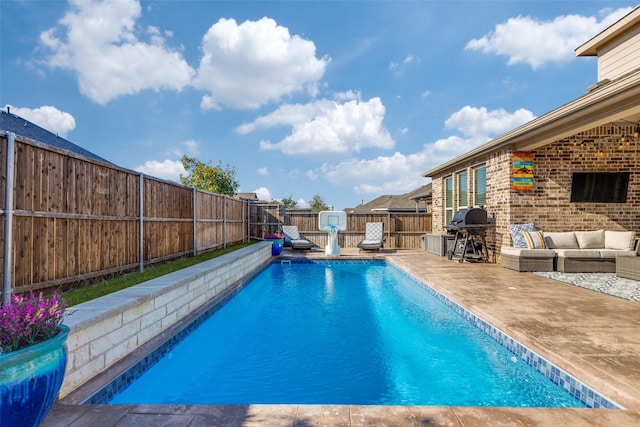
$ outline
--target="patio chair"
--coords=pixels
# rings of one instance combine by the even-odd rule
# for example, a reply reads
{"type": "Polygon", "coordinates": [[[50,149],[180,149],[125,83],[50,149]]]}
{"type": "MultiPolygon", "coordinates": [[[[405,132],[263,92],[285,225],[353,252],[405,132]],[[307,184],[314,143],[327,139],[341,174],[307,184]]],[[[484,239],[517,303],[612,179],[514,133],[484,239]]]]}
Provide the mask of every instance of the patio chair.
{"type": "Polygon", "coordinates": [[[292,248],[292,250],[300,249],[305,250],[310,250],[314,245],[311,241],[302,238],[299,233],[297,226],[283,225],[282,229],[284,236],[284,246],[288,246],[292,248]]]}
{"type": "Polygon", "coordinates": [[[384,222],[367,222],[366,225],[365,235],[365,239],[358,243],[359,250],[374,250],[378,251],[382,248],[385,241],[384,234],[384,222]]]}

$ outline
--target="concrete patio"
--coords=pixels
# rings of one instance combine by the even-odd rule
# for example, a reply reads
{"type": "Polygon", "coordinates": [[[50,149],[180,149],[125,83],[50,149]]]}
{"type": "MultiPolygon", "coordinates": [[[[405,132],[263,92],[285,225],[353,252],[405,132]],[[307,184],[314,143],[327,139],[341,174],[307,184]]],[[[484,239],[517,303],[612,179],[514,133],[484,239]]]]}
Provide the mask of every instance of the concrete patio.
{"type": "MultiPolygon", "coordinates": [[[[417,250],[385,251],[369,254],[343,248],[341,259],[368,256],[385,257],[534,351],[607,397],[624,406],[626,410],[467,407],[397,407],[363,406],[300,405],[79,405],[57,402],[42,426],[266,426],[483,426],[557,426],[625,426],[640,425],[640,304],[530,274],[508,270],[496,264],[462,263],[417,250]]],[[[324,252],[317,250],[312,252],[283,252],[286,257],[325,257],[324,252]]]]}

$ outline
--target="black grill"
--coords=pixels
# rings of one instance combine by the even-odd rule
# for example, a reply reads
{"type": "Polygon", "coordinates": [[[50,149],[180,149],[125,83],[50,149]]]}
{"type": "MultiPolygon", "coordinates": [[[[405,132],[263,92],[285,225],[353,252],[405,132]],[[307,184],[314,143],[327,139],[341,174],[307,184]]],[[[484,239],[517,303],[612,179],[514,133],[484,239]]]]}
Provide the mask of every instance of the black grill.
{"type": "Polygon", "coordinates": [[[446,227],[446,229],[449,233],[454,234],[459,231],[465,231],[476,235],[483,234],[489,225],[488,220],[487,211],[481,208],[473,208],[469,209],[461,209],[455,213],[452,221],[446,227]]]}
{"type": "Polygon", "coordinates": [[[461,209],[455,213],[453,219],[446,227],[447,232],[451,234],[455,234],[453,249],[448,252],[448,259],[457,258],[462,263],[465,259],[488,262],[489,256],[485,237],[487,228],[490,226],[486,210],[479,208],[473,208],[469,209],[461,209]]]}

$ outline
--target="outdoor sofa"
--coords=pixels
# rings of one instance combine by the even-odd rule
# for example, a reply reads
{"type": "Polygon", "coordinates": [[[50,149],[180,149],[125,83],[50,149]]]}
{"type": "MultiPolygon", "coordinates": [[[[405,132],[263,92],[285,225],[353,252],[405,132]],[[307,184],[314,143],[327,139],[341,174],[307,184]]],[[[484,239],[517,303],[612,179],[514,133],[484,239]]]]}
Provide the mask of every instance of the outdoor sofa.
{"type": "Polygon", "coordinates": [[[549,271],[572,272],[616,272],[616,258],[621,257],[636,257],[640,248],[634,231],[617,231],[603,230],[589,231],[545,232],[539,230],[525,231],[516,228],[513,232],[510,227],[513,242],[513,246],[502,246],[500,257],[502,266],[518,271],[549,271]],[[522,233],[523,237],[519,239],[518,233],[522,233]]]}

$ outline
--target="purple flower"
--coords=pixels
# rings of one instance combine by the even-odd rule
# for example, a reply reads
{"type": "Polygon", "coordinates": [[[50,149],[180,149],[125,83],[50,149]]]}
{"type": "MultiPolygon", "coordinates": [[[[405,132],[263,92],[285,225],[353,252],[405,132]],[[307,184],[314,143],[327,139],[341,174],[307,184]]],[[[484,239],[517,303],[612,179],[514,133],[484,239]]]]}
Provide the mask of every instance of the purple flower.
{"type": "Polygon", "coordinates": [[[45,298],[41,292],[37,297],[31,291],[28,296],[18,295],[13,295],[9,304],[0,309],[0,354],[14,351],[46,340],[56,335],[59,331],[59,327],[65,317],[66,302],[55,292],[51,298],[45,298]]]}

